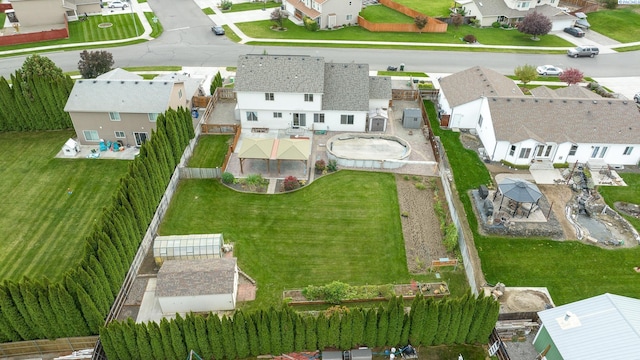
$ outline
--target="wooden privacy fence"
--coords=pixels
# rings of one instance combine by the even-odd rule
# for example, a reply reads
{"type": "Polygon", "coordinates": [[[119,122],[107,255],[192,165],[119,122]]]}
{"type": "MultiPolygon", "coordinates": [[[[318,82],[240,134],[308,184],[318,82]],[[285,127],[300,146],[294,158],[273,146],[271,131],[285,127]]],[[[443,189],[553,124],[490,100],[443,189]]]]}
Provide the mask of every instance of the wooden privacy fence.
{"type": "Polygon", "coordinates": [[[180,179],[203,179],[220,178],[222,173],[221,168],[200,168],[181,167],[179,170],[179,175],[180,179]]]}
{"type": "Polygon", "coordinates": [[[0,357],[7,358],[18,356],[41,356],[47,354],[57,354],[64,355],[69,354],[75,351],[86,349],[93,349],[98,339],[98,336],[89,336],[87,337],[82,337],[62,338],[54,340],[49,340],[45,339],[5,343],[0,343],[0,357]]]}
{"type": "Polygon", "coordinates": [[[376,32],[438,32],[443,33],[447,31],[447,23],[441,21],[435,18],[430,17],[415,10],[390,0],[381,0],[378,2],[382,5],[402,13],[410,17],[414,18],[418,16],[423,16],[428,19],[426,26],[422,29],[418,29],[416,25],[412,23],[399,24],[389,23],[372,23],[361,17],[358,17],[358,24],[369,31],[376,32]]]}

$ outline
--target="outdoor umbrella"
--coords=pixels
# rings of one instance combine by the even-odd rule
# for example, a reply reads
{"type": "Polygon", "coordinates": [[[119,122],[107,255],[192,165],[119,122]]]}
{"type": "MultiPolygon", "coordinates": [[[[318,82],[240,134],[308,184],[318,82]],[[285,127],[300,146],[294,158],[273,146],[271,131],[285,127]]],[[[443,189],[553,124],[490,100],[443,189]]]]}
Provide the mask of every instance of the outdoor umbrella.
{"type": "Polygon", "coordinates": [[[500,207],[501,208],[504,197],[517,201],[516,210],[520,203],[537,203],[540,198],[541,198],[542,194],[536,185],[528,181],[521,179],[506,178],[502,182],[498,184],[498,187],[503,196],[500,207]]]}

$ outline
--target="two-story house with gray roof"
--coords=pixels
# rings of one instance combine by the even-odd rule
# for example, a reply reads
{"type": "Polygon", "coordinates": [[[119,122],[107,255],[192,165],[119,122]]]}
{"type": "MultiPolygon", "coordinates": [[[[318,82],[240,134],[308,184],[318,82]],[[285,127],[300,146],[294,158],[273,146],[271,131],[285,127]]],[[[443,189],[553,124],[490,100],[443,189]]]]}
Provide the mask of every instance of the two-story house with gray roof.
{"type": "Polygon", "coordinates": [[[237,96],[237,113],[243,129],[260,128],[276,129],[303,128],[316,130],[347,131],[361,132],[367,130],[367,115],[371,108],[386,107],[391,99],[391,81],[387,79],[370,80],[368,64],[325,62],[323,57],[294,56],[243,55],[239,59],[234,89],[237,96]]]}
{"type": "Polygon", "coordinates": [[[558,8],[559,0],[457,0],[454,2],[464,9],[466,16],[475,16],[480,21],[480,25],[484,27],[489,27],[495,22],[503,24],[509,24],[513,26],[523,19],[528,14],[534,12],[540,13],[548,17],[552,23],[552,31],[559,31],[567,27],[572,27],[578,18],[567,13],[564,9],[558,8]]]}
{"type": "Polygon", "coordinates": [[[637,165],[640,160],[640,114],[633,101],[602,98],[582,88],[575,86],[554,90],[546,88],[533,89],[531,96],[524,95],[514,81],[491,70],[479,67],[475,67],[440,79],[440,117],[450,116],[449,127],[469,130],[476,133],[483,145],[486,157],[493,161],[505,160],[513,164],[524,165],[541,162],[554,163],[585,163],[617,165],[637,165]]]}
{"type": "Polygon", "coordinates": [[[179,107],[190,108],[192,96],[197,95],[203,79],[193,78],[184,74],[167,74],[161,75],[152,80],[145,80],[139,75],[120,69],[115,69],[94,79],[84,79],[76,81],[67,102],[64,110],[69,113],[79,142],[83,144],[98,144],[101,139],[114,142],[119,141],[124,145],[139,146],[148,139],[155,128],[158,115],[171,108],[175,109],[179,107]]]}
{"type": "Polygon", "coordinates": [[[356,25],[358,16],[363,7],[362,0],[353,0],[349,1],[345,0],[283,0],[282,2],[284,9],[298,19],[302,20],[305,16],[315,21],[321,29],[338,27],[345,25],[356,25]]]}

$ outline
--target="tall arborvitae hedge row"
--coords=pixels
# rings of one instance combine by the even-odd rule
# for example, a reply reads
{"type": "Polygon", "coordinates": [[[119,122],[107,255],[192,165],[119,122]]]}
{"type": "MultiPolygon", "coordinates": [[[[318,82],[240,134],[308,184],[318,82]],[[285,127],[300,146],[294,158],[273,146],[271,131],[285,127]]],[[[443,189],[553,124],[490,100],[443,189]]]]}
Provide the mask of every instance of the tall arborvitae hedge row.
{"type": "Polygon", "coordinates": [[[153,322],[138,324],[131,322],[113,322],[100,330],[101,342],[109,359],[146,359],[187,358],[189,350],[193,350],[204,359],[233,359],[306,350],[310,351],[332,347],[345,350],[361,346],[403,346],[410,342],[413,346],[486,342],[498,318],[499,304],[491,297],[466,296],[440,301],[426,300],[419,296],[413,301],[410,312],[405,312],[401,298],[392,298],[387,306],[367,310],[357,309],[346,309],[316,316],[298,313],[286,306],[281,309],[272,308],[251,313],[239,311],[232,317],[221,317],[211,313],[206,317],[190,314],[185,318],[179,317],[171,321],[164,319],[159,325],[153,322]],[[151,341],[151,347],[137,345],[142,341],[151,341]],[[165,352],[152,350],[162,348],[160,344],[165,344],[165,352]],[[170,329],[181,329],[180,334],[170,329]]]}
{"type": "MultiPolygon", "coordinates": [[[[149,141],[141,147],[140,154],[130,165],[127,174],[122,178],[111,203],[107,206],[91,232],[86,238],[84,255],[76,266],[55,283],[45,279],[24,279],[20,282],[6,281],[0,285],[0,342],[36,339],[50,339],[97,334],[103,324],[156,209],[180,157],[173,154],[181,154],[194,134],[190,111],[182,109],[170,110],[158,117],[156,130],[149,141]]],[[[155,333],[145,330],[143,335],[131,324],[123,324],[113,336],[113,340],[122,338],[127,341],[118,352],[118,357],[135,358],[129,356],[128,346],[137,346],[136,337],[147,336],[153,344],[164,332],[155,333]]],[[[138,347],[142,358],[148,358],[148,352],[157,352],[157,348],[138,347]]],[[[179,351],[187,347],[172,341],[172,349],[179,351]]],[[[181,339],[182,330],[169,329],[174,336],[181,339]]]]}
{"type": "Polygon", "coordinates": [[[0,77],[0,131],[22,131],[67,129],[73,127],[69,114],[63,110],[73,87],[73,80],[68,76],[55,79],[44,77],[33,77],[26,80],[20,71],[11,76],[11,87],[5,77],[0,77]]]}

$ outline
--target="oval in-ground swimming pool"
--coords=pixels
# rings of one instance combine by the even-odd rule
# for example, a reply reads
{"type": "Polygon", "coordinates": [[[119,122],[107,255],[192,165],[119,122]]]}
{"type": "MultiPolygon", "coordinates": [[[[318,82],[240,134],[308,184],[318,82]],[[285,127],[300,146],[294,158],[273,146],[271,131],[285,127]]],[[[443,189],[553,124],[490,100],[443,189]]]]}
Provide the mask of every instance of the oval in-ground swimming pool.
{"type": "Polygon", "coordinates": [[[411,148],[408,142],[398,137],[392,135],[376,134],[367,134],[349,133],[347,134],[338,134],[329,139],[326,145],[328,158],[336,161],[339,166],[347,167],[366,168],[382,168],[389,169],[398,168],[404,165],[404,162],[398,161],[407,159],[411,153],[411,148]]]}

